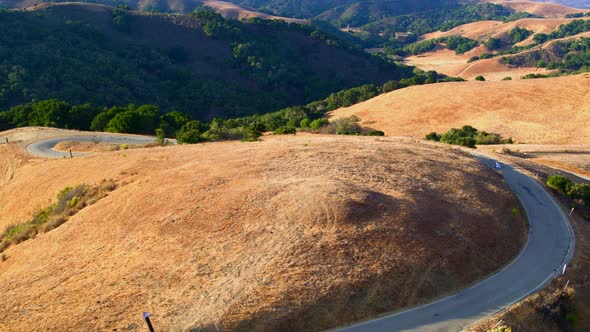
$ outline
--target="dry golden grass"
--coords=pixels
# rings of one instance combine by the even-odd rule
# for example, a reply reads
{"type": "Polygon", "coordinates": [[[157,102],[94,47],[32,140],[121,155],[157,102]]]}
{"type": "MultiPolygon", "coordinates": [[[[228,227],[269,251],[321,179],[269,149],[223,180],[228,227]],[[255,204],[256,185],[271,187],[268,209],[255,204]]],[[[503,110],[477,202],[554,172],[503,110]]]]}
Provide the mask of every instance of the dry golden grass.
{"type": "Polygon", "coordinates": [[[298,19],[276,16],[254,11],[248,10],[230,2],[221,1],[213,0],[204,0],[204,5],[212,8],[226,18],[231,19],[239,19],[258,18],[268,20],[279,20],[291,23],[308,24],[309,21],[302,19],[298,19]]]}
{"type": "MultiPolygon", "coordinates": [[[[64,151],[66,152],[70,150],[73,152],[81,152],[85,153],[90,152],[104,152],[121,150],[123,144],[117,144],[101,142],[91,142],[69,141],[62,141],[55,145],[53,149],[59,151],[64,151]]],[[[128,144],[124,144],[125,147],[122,149],[128,149],[141,147],[141,145],[128,144]]]]}
{"type": "Polygon", "coordinates": [[[338,117],[359,116],[362,125],[383,131],[390,136],[411,136],[421,138],[430,131],[445,132],[453,127],[460,127],[467,124],[472,125],[479,129],[500,134],[506,137],[512,137],[518,142],[549,144],[590,144],[590,73],[572,76],[543,79],[494,82],[461,82],[416,86],[391,92],[353,106],[333,111],[331,116],[338,117]]]}
{"type": "Polygon", "coordinates": [[[515,11],[522,12],[527,12],[539,16],[550,18],[556,18],[565,17],[565,15],[570,14],[583,12],[587,12],[588,10],[570,7],[558,4],[532,1],[506,0],[486,0],[483,2],[490,2],[514,9],[515,11]]]}
{"type": "MultiPolygon", "coordinates": [[[[550,167],[575,173],[583,176],[590,177],[590,145],[546,145],[522,144],[523,145],[508,146],[517,156],[522,157],[526,152],[526,159],[530,161],[550,167]]],[[[497,146],[491,145],[489,146],[480,146],[479,149],[486,152],[501,151],[503,146],[497,146]]]]}
{"type": "Polygon", "coordinates": [[[508,33],[516,27],[524,28],[539,33],[549,33],[553,31],[562,24],[566,24],[576,19],[557,18],[555,19],[533,18],[528,18],[510,22],[494,21],[482,21],[461,25],[450,30],[443,32],[439,31],[427,34],[421,37],[422,40],[456,35],[460,35],[471,39],[484,41],[492,37],[500,37],[508,33]]]}
{"type": "MultiPolygon", "coordinates": [[[[432,51],[406,58],[405,62],[410,65],[419,67],[424,70],[433,70],[451,76],[461,77],[468,80],[472,80],[479,75],[485,76],[487,81],[499,81],[506,77],[510,77],[514,80],[518,80],[522,76],[531,73],[546,74],[552,72],[544,68],[526,67],[515,67],[500,63],[499,58],[494,58],[467,63],[468,59],[474,56],[479,56],[490,51],[482,45],[464,54],[458,55],[453,51],[438,47],[432,51]]],[[[511,22],[491,21],[483,21],[462,25],[445,32],[438,31],[422,36],[421,40],[457,35],[484,42],[491,37],[500,38],[505,36],[516,27],[525,28],[538,33],[549,33],[556,29],[559,25],[567,23],[574,19],[556,18],[549,19],[524,19],[511,22]]],[[[589,33],[583,33],[579,35],[552,41],[542,46],[544,49],[558,42],[581,37],[587,37],[589,33]]],[[[533,36],[517,44],[521,46],[533,43],[533,36]]]]}
{"type": "Polygon", "coordinates": [[[463,78],[467,80],[472,80],[479,75],[483,75],[487,81],[500,81],[506,77],[510,77],[514,80],[518,80],[523,76],[530,73],[547,74],[553,72],[544,68],[526,67],[516,67],[510,66],[500,63],[499,58],[494,58],[481,60],[467,64],[467,61],[471,56],[480,55],[486,52],[485,47],[481,46],[473,50],[462,55],[456,55],[454,51],[443,49],[439,49],[406,58],[405,62],[409,65],[415,66],[423,70],[434,70],[445,75],[463,78]]]}
{"type": "Polygon", "coordinates": [[[256,143],[217,143],[103,153],[81,158],[38,161],[19,167],[13,179],[1,185],[0,226],[25,220],[26,213],[47,205],[61,188],[82,183],[94,183],[110,177],[123,185],[103,199],[72,216],[69,221],[54,230],[5,250],[6,260],[0,262],[0,330],[144,330],[141,313],[150,310],[157,330],[214,327],[230,330],[318,330],[431,299],[483,277],[510,260],[518,252],[525,234],[524,222],[510,215],[517,202],[498,174],[447,147],[413,143],[394,138],[298,136],[294,137],[272,137],[256,143]]]}

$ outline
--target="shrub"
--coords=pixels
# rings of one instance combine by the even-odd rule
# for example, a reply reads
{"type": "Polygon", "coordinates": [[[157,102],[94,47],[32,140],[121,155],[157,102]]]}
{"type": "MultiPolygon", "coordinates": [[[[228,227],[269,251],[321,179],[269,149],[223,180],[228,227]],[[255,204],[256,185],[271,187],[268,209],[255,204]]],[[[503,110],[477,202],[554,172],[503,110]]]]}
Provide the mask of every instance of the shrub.
{"type": "Polygon", "coordinates": [[[439,140],[440,142],[441,136],[436,133],[436,132],[432,132],[428,134],[425,137],[426,140],[434,141],[438,142],[439,140]]]}
{"type": "Polygon", "coordinates": [[[266,129],[265,125],[259,122],[254,122],[256,123],[251,123],[248,127],[248,136],[243,140],[253,141],[258,140],[258,138],[262,136],[263,133],[266,129]]]}
{"type": "Polygon", "coordinates": [[[447,132],[442,135],[438,135],[435,131],[430,133],[425,136],[426,140],[439,141],[445,143],[459,145],[474,148],[476,144],[489,144],[512,143],[511,137],[503,141],[500,135],[478,130],[472,126],[466,125],[459,129],[457,128],[452,128],[447,132]]]}
{"type": "Polygon", "coordinates": [[[177,139],[178,143],[185,144],[193,144],[198,143],[204,141],[201,135],[203,128],[203,124],[199,121],[194,120],[189,122],[182,126],[182,127],[177,134],[177,139]]]}
{"type": "Polygon", "coordinates": [[[496,134],[488,134],[488,133],[484,131],[482,132],[478,132],[475,136],[476,143],[481,145],[488,144],[499,144],[501,141],[500,136],[496,134]]]}
{"type": "Polygon", "coordinates": [[[476,141],[474,138],[470,137],[461,137],[456,140],[456,144],[462,146],[463,146],[471,148],[475,148],[476,142],[476,141]]]}
{"type": "Polygon", "coordinates": [[[504,326],[501,326],[494,328],[487,331],[488,332],[512,332],[512,329],[510,327],[504,326]]]}
{"type": "Polygon", "coordinates": [[[375,130],[371,130],[364,134],[367,136],[385,136],[385,133],[383,131],[375,130]]]}
{"type": "Polygon", "coordinates": [[[92,201],[95,201],[105,196],[109,192],[116,188],[116,184],[112,181],[103,181],[99,185],[91,187],[86,185],[80,185],[73,188],[67,187],[61,190],[58,194],[56,203],[35,213],[29,221],[16,225],[12,225],[6,228],[4,232],[0,235],[0,253],[11,245],[20,243],[34,237],[39,233],[46,232],[55,228],[67,221],[69,217],[73,215],[86,206],[92,201]]]}
{"type": "Polygon", "coordinates": [[[300,121],[300,128],[309,128],[311,123],[311,120],[308,118],[306,118],[300,121]]]}
{"type": "Polygon", "coordinates": [[[356,135],[361,133],[361,129],[358,123],[360,119],[354,115],[348,118],[341,118],[334,121],[329,126],[334,126],[336,135],[356,135]]]}
{"type": "Polygon", "coordinates": [[[311,122],[310,127],[312,129],[317,130],[324,126],[329,124],[329,121],[326,119],[316,119],[311,122]]]}
{"type": "Polygon", "coordinates": [[[470,60],[469,58],[467,62],[470,63],[481,59],[480,58],[479,56],[474,56],[470,58],[470,60]]]}
{"type": "Polygon", "coordinates": [[[506,81],[512,80],[512,77],[505,77],[501,80],[506,81]]]}
{"type": "Polygon", "coordinates": [[[484,43],[485,47],[489,50],[497,50],[501,48],[502,46],[502,42],[500,39],[494,38],[490,38],[489,40],[484,43]]]}
{"type": "Polygon", "coordinates": [[[534,79],[545,78],[549,77],[547,75],[539,74],[530,73],[530,74],[525,75],[520,78],[523,79],[534,79]]]}
{"type": "Polygon", "coordinates": [[[556,190],[560,193],[565,194],[569,193],[572,186],[572,181],[565,177],[560,175],[553,175],[548,177],[547,184],[550,187],[556,190]]]}
{"type": "Polygon", "coordinates": [[[296,128],[292,126],[283,126],[281,127],[280,127],[273,132],[274,135],[283,135],[292,134],[296,134],[296,128]]]}
{"type": "Polygon", "coordinates": [[[474,78],[476,79],[474,80],[479,81],[486,81],[484,77],[485,76],[480,75],[474,78]]]}
{"type": "Polygon", "coordinates": [[[590,185],[588,184],[576,184],[571,187],[571,188],[568,193],[572,198],[577,199],[581,199],[584,203],[585,205],[590,206],[590,185]]]}
{"type": "Polygon", "coordinates": [[[165,133],[163,129],[159,128],[158,127],[155,131],[156,137],[156,142],[161,145],[163,145],[165,142],[165,133]]]}

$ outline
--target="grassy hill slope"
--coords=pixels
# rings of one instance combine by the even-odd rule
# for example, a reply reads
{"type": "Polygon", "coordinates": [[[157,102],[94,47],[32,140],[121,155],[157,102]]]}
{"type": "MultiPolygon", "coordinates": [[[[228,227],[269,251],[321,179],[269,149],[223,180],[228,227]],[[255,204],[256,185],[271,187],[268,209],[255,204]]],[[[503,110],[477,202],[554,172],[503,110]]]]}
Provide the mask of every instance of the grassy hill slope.
{"type": "Polygon", "coordinates": [[[445,132],[452,127],[460,127],[468,124],[485,131],[498,133],[505,137],[513,137],[516,142],[551,144],[590,144],[590,73],[580,75],[544,79],[494,82],[473,82],[436,84],[436,86],[421,86],[398,90],[350,107],[334,111],[333,115],[337,117],[356,115],[368,126],[383,131],[388,135],[407,135],[421,138],[430,131],[445,132]]]}
{"type": "Polygon", "coordinates": [[[241,23],[226,20],[209,12],[188,16],[179,15],[141,14],[93,4],[63,4],[42,6],[34,12],[0,11],[0,109],[32,100],[56,98],[75,103],[92,103],[96,105],[135,104],[153,103],[158,105],[165,111],[176,110],[183,111],[201,119],[208,119],[215,116],[236,116],[273,111],[288,106],[325,98],[329,93],[368,83],[382,83],[391,79],[411,76],[411,69],[394,65],[364,53],[309,27],[278,22],[241,23]]]}
{"type": "MultiPolygon", "coordinates": [[[[141,312],[150,311],[156,330],[293,331],[317,331],[424,301],[461,287],[499,268],[517,254],[525,236],[524,221],[511,215],[518,203],[499,175],[464,154],[430,146],[380,137],[274,137],[259,143],[218,143],[125,151],[72,159],[32,161],[17,169],[12,179],[1,185],[0,226],[25,221],[35,210],[53,203],[56,194],[66,186],[97,183],[104,179],[114,179],[118,186],[106,197],[84,208],[58,228],[8,248],[0,262],[0,330],[145,330],[141,312]]],[[[12,146],[0,145],[0,155],[7,156],[12,146]]]]}
{"type": "Polygon", "coordinates": [[[576,7],[575,1],[553,1],[549,2],[533,1],[505,0],[485,0],[485,1],[502,5],[518,11],[527,12],[547,18],[562,18],[569,14],[574,14],[586,11],[576,7]]]}

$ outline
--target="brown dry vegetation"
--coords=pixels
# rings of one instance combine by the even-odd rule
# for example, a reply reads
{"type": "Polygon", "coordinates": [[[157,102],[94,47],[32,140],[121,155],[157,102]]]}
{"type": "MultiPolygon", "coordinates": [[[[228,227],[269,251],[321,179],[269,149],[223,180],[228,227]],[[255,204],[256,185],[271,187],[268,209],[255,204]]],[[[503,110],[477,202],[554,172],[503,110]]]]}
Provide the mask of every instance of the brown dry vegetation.
{"type": "Polygon", "coordinates": [[[335,118],[355,115],[361,119],[361,125],[383,131],[389,136],[410,136],[422,138],[431,131],[444,132],[453,127],[459,127],[468,124],[485,131],[498,133],[505,137],[512,137],[518,142],[549,144],[590,144],[590,73],[572,76],[531,80],[492,82],[463,82],[436,84],[412,87],[391,92],[353,106],[336,110],[331,114],[335,118]]]}
{"type": "Polygon", "coordinates": [[[134,148],[140,147],[140,145],[119,144],[108,143],[102,142],[91,142],[69,141],[62,141],[57,143],[53,149],[59,151],[67,151],[71,150],[73,152],[104,152],[121,150],[123,145],[125,146],[123,149],[134,148]]]}
{"type": "Polygon", "coordinates": [[[568,23],[576,19],[565,19],[567,18],[554,19],[528,18],[510,22],[494,21],[482,21],[461,25],[445,32],[438,31],[424,35],[421,39],[425,40],[442,37],[457,35],[476,40],[486,40],[492,37],[499,37],[508,33],[516,27],[532,30],[536,33],[549,33],[555,30],[560,25],[568,23]]]}
{"type": "Polygon", "coordinates": [[[565,15],[570,14],[583,12],[587,12],[588,10],[570,7],[553,3],[546,3],[534,1],[505,0],[485,0],[485,2],[490,2],[511,8],[519,12],[527,12],[539,16],[550,18],[554,18],[565,17],[565,15]]]}
{"type": "Polygon", "coordinates": [[[526,67],[516,67],[507,65],[500,63],[499,58],[494,58],[481,60],[467,64],[467,60],[472,56],[479,55],[488,52],[481,46],[473,50],[462,55],[456,55],[454,51],[445,49],[441,49],[406,58],[405,62],[409,65],[415,66],[423,70],[434,70],[445,75],[463,78],[467,80],[472,80],[479,75],[483,75],[487,81],[500,81],[506,77],[510,77],[514,80],[518,80],[523,76],[530,73],[545,74],[553,72],[544,68],[526,67]]]}
{"type": "Polygon", "coordinates": [[[230,2],[211,0],[205,0],[203,5],[210,7],[223,16],[228,19],[240,19],[258,18],[268,20],[279,20],[291,23],[307,24],[309,21],[301,19],[296,19],[290,18],[271,15],[246,9],[239,6],[235,4],[230,2]]]}
{"type": "Polygon", "coordinates": [[[318,330],[425,301],[477,280],[505,264],[518,252],[526,232],[523,220],[515,220],[510,210],[518,204],[500,176],[467,156],[443,146],[419,144],[392,138],[316,137],[273,137],[257,143],[217,143],[103,153],[81,158],[33,161],[18,167],[13,178],[0,186],[0,227],[29,219],[31,212],[48,205],[60,189],[82,183],[94,183],[110,177],[123,185],[95,204],[84,208],[59,228],[5,250],[6,260],[0,262],[0,330],[83,330],[144,329],[140,312],[150,311],[157,330],[214,327],[232,330],[318,330]]]}
{"type": "MultiPolygon", "coordinates": [[[[481,44],[480,46],[464,54],[458,55],[453,51],[440,47],[432,51],[406,58],[405,62],[410,65],[419,67],[424,70],[433,70],[451,76],[461,77],[470,81],[480,75],[484,75],[487,81],[499,81],[506,77],[516,80],[529,73],[546,74],[552,72],[544,68],[528,67],[516,67],[500,63],[499,58],[494,58],[468,63],[469,58],[490,52],[481,44]]],[[[504,37],[513,29],[517,27],[531,30],[537,33],[549,33],[555,30],[559,25],[571,22],[574,19],[556,18],[548,19],[523,19],[511,22],[491,21],[483,21],[462,25],[445,32],[438,31],[422,36],[422,40],[458,35],[483,42],[491,37],[498,38],[504,37]]],[[[587,37],[589,33],[583,33],[579,35],[551,41],[541,47],[546,48],[558,42],[581,37],[587,37]]],[[[533,43],[533,34],[529,38],[517,44],[521,46],[533,43]]]]}

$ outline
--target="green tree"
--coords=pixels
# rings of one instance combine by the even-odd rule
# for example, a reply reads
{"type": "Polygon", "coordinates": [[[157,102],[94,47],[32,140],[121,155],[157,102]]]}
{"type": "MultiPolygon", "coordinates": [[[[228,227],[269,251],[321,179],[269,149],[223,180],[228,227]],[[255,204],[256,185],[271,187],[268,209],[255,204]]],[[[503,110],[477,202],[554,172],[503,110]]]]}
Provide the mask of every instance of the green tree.
{"type": "Polygon", "coordinates": [[[262,135],[266,129],[265,125],[263,123],[257,122],[253,122],[255,123],[251,123],[248,127],[248,135],[247,140],[258,140],[258,138],[262,136],[262,135]]]}
{"type": "Polygon", "coordinates": [[[193,144],[201,142],[204,140],[201,136],[202,132],[201,131],[203,124],[199,121],[194,120],[189,122],[182,126],[182,127],[176,135],[178,143],[185,144],[193,144]]]}
{"type": "Polygon", "coordinates": [[[283,126],[277,129],[272,133],[275,135],[279,135],[296,134],[296,129],[294,126],[290,126],[286,125],[288,126],[283,126]]]}
{"type": "Polygon", "coordinates": [[[565,177],[560,175],[553,175],[548,177],[547,181],[547,185],[552,188],[556,190],[560,193],[565,194],[569,193],[572,186],[572,181],[565,177]]]}
{"type": "Polygon", "coordinates": [[[64,128],[69,121],[68,117],[71,105],[62,101],[54,99],[50,99],[33,104],[29,116],[28,125],[33,126],[55,127],[64,128]]]}
{"type": "Polygon", "coordinates": [[[96,115],[96,116],[92,121],[90,127],[91,131],[105,131],[109,122],[118,114],[126,111],[129,106],[127,108],[121,107],[113,107],[96,115]]]}
{"type": "Polygon", "coordinates": [[[569,191],[569,194],[572,198],[577,199],[581,199],[584,203],[585,205],[590,206],[590,185],[588,184],[574,184],[569,191]]]}
{"type": "Polygon", "coordinates": [[[428,133],[425,137],[426,140],[435,141],[437,142],[440,141],[441,136],[439,135],[435,132],[428,133]]]}
{"type": "Polygon", "coordinates": [[[185,114],[180,112],[174,111],[175,112],[170,112],[160,116],[160,127],[165,133],[166,137],[176,137],[176,132],[181,129],[184,125],[192,120],[189,116],[185,114]]]}
{"type": "Polygon", "coordinates": [[[316,119],[312,121],[310,125],[310,128],[314,130],[317,130],[326,125],[330,123],[329,122],[327,119],[316,119]]]}
{"type": "Polygon", "coordinates": [[[476,79],[474,80],[479,81],[486,81],[484,76],[480,75],[474,78],[476,79]]]}
{"type": "Polygon", "coordinates": [[[163,129],[159,128],[158,127],[155,131],[156,138],[156,142],[161,145],[163,145],[165,142],[165,133],[163,129]]]}
{"type": "Polygon", "coordinates": [[[543,33],[538,33],[533,36],[533,40],[538,44],[542,44],[546,42],[549,38],[549,37],[547,34],[543,33]]]}
{"type": "Polygon", "coordinates": [[[309,128],[311,123],[311,120],[308,118],[306,118],[300,121],[300,128],[309,128]]]}
{"type": "Polygon", "coordinates": [[[106,126],[105,131],[109,132],[120,133],[134,133],[138,132],[139,124],[140,120],[140,116],[137,112],[133,111],[125,111],[116,115],[108,122],[106,126]]]}
{"type": "Polygon", "coordinates": [[[484,43],[485,47],[489,50],[497,50],[501,48],[502,46],[502,42],[500,39],[494,38],[490,38],[484,43]]]}

